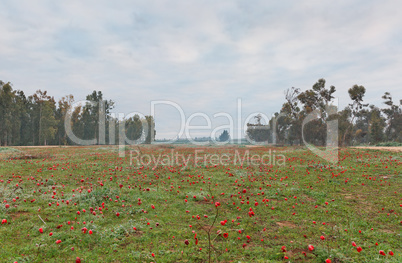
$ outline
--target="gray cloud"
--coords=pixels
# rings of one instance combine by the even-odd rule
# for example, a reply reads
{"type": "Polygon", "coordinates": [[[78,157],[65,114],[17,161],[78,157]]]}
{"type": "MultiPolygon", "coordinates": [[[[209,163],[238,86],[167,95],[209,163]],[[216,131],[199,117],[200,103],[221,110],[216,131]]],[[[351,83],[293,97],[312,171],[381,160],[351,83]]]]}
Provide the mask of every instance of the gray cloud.
{"type": "MultiPolygon", "coordinates": [[[[347,89],[354,84],[364,85],[367,89],[366,100],[380,106],[382,92],[389,91],[396,97],[401,98],[402,21],[398,13],[402,6],[399,1],[339,1],[335,2],[319,1],[258,1],[251,3],[240,1],[136,1],[84,1],[17,1],[1,1],[0,8],[0,79],[13,82],[15,88],[31,93],[38,89],[47,90],[57,98],[72,93],[78,101],[94,90],[102,90],[106,97],[117,101],[116,111],[125,112],[137,111],[149,114],[151,100],[164,99],[173,101],[181,105],[187,116],[194,112],[204,112],[210,116],[222,110],[236,116],[237,97],[243,100],[243,119],[251,112],[261,111],[270,114],[279,110],[284,100],[283,90],[293,86],[303,89],[309,88],[320,78],[326,78],[328,85],[336,85],[341,108],[348,103],[347,89]]],[[[157,133],[160,138],[174,136],[173,130],[177,129],[178,116],[173,110],[157,110],[157,133]]],[[[225,122],[222,118],[213,120],[215,126],[225,122]]]]}

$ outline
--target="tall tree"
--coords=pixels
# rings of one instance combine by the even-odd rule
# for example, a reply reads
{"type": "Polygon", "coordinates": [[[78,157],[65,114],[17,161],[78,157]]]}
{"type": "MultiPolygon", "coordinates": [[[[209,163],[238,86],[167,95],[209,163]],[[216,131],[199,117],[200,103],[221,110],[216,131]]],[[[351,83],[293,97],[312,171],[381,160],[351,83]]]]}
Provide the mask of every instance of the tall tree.
{"type": "Polygon", "coordinates": [[[90,102],[85,105],[83,109],[83,119],[85,126],[84,135],[85,139],[90,139],[95,138],[98,144],[104,144],[106,143],[105,139],[106,135],[106,131],[102,129],[108,127],[107,122],[110,118],[110,112],[114,106],[114,102],[111,100],[104,100],[103,95],[101,91],[93,91],[91,94],[87,95],[86,100],[90,102]],[[99,134],[104,132],[105,134],[99,134]],[[101,127],[100,131],[99,127],[101,127]]]}
{"type": "Polygon", "coordinates": [[[55,117],[56,108],[56,104],[54,98],[48,95],[46,91],[37,90],[35,94],[32,95],[32,99],[35,104],[34,106],[34,110],[36,113],[37,126],[38,145],[43,145],[41,144],[47,145],[48,142],[54,139],[55,133],[56,133],[57,121],[55,117]]]}
{"type": "Polygon", "coordinates": [[[377,143],[383,141],[384,137],[385,121],[383,117],[381,115],[381,110],[373,105],[370,105],[370,118],[369,122],[370,142],[373,143],[377,143]]]}
{"type": "Polygon", "coordinates": [[[224,130],[219,136],[218,140],[221,142],[225,142],[229,141],[230,137],[229,132],[226,130],[224,130]]]}
{"type": "Polygon", "coordinates": [[[351,132],[347,133],[347,131],[350,125],[351,111],[349,107],[344,107],[346,108],[338,112],[336,117],[338,121],[338,134],[340,135],[338,138],[338,144],[341,145],[345,143],[350,144],[353,138],[351,132]]]}
{"type": "Polygon", "coordinates": [[[257,122],[255,124],[251,123],[247,123],[247,125],[246,136],[250,139],[255,142],[268,142],[270,135],[269,126],[261,123],[262,116],[259,114],[253,117],[256,121],[257,122]]]}
{"type": "MultiPolygon", "coordinates": [[[[287,138],[288,142],[292,145],[295,141],[300,144],[301,142],[301,134],[302,116],[300,112],[299,102],[297,97],[300,93],[300,89],[292,87],[291,89],[286,90],[285,94],[285,98],[286,102],[283,104],[280,112],[284,119],[282,122],[280,119],[278,124],[284,124],[282,125],[287,126],[283,129],[287,131],[287,138]]],[[[278,136],[281,137],[283,136],[278,136]]]]}
{"type": "Polygon", "coordinates": [[[14,101],[15,95],[15,91],[13,91],[12,86],[10,82],[5,83],[0,80],[0,145],[6,145],[12,144],[12,130],[15,111],[15,105],[14,101]]]}
{"type": "Polygon", "coordinates": [[[141,119],[139,115],[136,115],[130,118],[125,121],[125,129],[127,138],[131,140],[137,140],[141,137],[143,129],[142,127],[142,123],[141,119]]]}
{"type": "Polygon", "coordinates": [[[56,113],[56,118],[58,122],[57,131],[57,142],[59,145],[62,144],[67,144],[67,135],[65,130],[65,126],[64,124],[67,113],[71,108],[74,101],[74,97],[70,94],[61,98],[58,102],[58,107],[56,113]]]}
{"type": "Polygon", "coordinates": [[[17,140],[14,141],[14,145],[31,145],[31,139],[30,135],[32,131],[31,130],[31,122],[30,107],[29,102],[25,95],[23,91],[17,89],[15,98],[15,102],[17,109],[15,116],[15,123],[17,123],[14,128],[13,132],[16,136],[17,140]]]}
{"type": "Polygon", "coordinates": [[[393,99],[390,93],[389,92],[385,92],[385,94],[381,97],[386,101],[382,102],[389,107],[382,109],[382,111],[385,115],[387,120],[386,123],[386,128],[385,135],[387,140],[390,141],[397,141],[402,142],[402,100],[399,100],[399,105],[394,103],[393,99]]]}
{"type": "Polygon", "coordinates": [[[326,82],[325,79],[320,79],[313,85],[312,89],[310,89],[300,93],[297,97],[300,103],[304,107],[300,113],[303,119],[309,114],[318,111],[319,114],[315,114],[317,118],[307,123],[305,127],[300,127],[308,132],[305,132],[307,141],[310,141],[310,143],[317,143],[323,145],[326,143],[326,138],[327,122],[331,119],[329,118],[330,112],[327,111],[332,108],[330,103],[334,98],[333,94],[335,93],[336,89],[333,85],[328,88],[325,87],[326,82]]]}
{"type": "MultiPolygon", "coordinates": [[[[79,138],[84,138],[84,124],[82,113],[83,115],[82,107],[80,106],[76,106],[73,110],[72,108],[71,119],[71,125],[73,134],[79,138]]],[[[71,143],[72,144],[75,142],[71,142],[70,140],[67,141],[71,143]]]]}
{"type": "Polygon", "coordinates": [[[352,118],[349,125],[345,131],[343,136],[342,145],[343,146],[345,146],[345,143],[346,137],[349,131],[352,130],[353,124],[356,117],[362,109],[368,105],[369,104],[363,104],[363,98],[365,94],[366,90],[364,86],[360,86],[356,84],[352,87],[348,91],[349,96],[352,101],[352,102],[349,106],[352,118]]]}
{"type": "Polygon", "coordinates": [[[145,141],[145,144],[150,144],[155,140],[156,132],[155,128],[155,124],[153,116],[145,116],[145,119],[148,125],[148,130],[145,141]]]}

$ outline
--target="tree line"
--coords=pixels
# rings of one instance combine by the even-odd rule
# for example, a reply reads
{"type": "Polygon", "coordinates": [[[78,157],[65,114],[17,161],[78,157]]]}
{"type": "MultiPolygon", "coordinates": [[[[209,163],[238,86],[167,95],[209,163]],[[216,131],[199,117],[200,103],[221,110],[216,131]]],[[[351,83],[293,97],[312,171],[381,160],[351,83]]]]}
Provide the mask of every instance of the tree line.
{"type": "Polygon", "coordinates": [[[326,87],[326,83],[325,79],[319,79],[310,89],[303,91],[293,87],[285,91],[285,100],[280,111],[274,114],[267,124],[261,124],[261,115],[255,116],[255,123],[248,123],[247,126],[246,136],[253,141],[292,145],[301,145],[304,138],[307,143],[318,145],[326,145],[328,135],[327,133],[330,122],[336,120],[338,128],[337,131],[338,135],[336,139],[339,146],[366,144],[376,144],[380,142],[402,142],[402,99],[395,100],[389,92],[385,92],[382,98],[384,107],[380,108],[363,101],[366,90],[364,86],[359,85],[355,85],[348,90],[350,102],[344,109],[340,110],[332,103],[336,89],[334,86],[326,87]],[[302,124],[310,115],[315,117],[304,125],[302,124]]]}
{"type": "Polygon", "coordinates": [[[86,97],[87,102],[83,105],[73,106],[74,100],[73,94],[62,97],[56,104],[56,100],[45,91],[38,90],[32,95],[26,96],[22,90],[14,90],[10,82],[4,82],[0,80],[0,146],[23,145],[73,145],[77,143],[68,136],[65,123],[67,114],[72,133],[78,138],[82,140],[92,140],[92,144],[120,144],[120,139],[137,140],[143,143],[151,143],[154,139],[156,133],[154,120],[152,116],[145,116],[142,118],[138,115],[134,115],[123,122],[116,117],[111,112],[115,105],[114,101],[105,99],[101,91],[94,91],[86,97]]]}
{"type": "MultiPolygon", "coordinates": [[[[389,92],[385,92],[382,98],[384,107],[380,108],[363,102],[366,91],[365,86],[355,85],[348,90],[350,102],[344,109],[340,110],[332,103],[336,89],[333,85],[327,88],[325,79],[319,79],[311,88],[304,91],[293,87],[285,91],[285,100],[280,111],[275,113],[267,124],[263,124],[261,115],[255,116],[255,123],[247,123],[246,137],[251,141],[291,145],[302,145],[304,137],[306,142],[316,145],[326,145],[328,138],[328,124],[335,120],[337,121],[337,143],[341,146],[364,144],[375,144],[381,142],[402,142],[402,100],[395,100],[389,92]],[[314,116],[309,122],[305,123],[307,118],[314,116]]],[[[63,96],[56,104],[54,97],[48,95],[47,91],[38,90],[33,94],[27,97],[22,90],[14,90],[10,82],[6,83],[0,80],[0,146],[15,145],[73,145],[78,143],[72,140],[65,129],[65,122],[67,113],[72,133],[81,140],[92,140],[91,144],[118,144],[123,142],[119,139],[139,140],[143,143],[150,143],[154,140],[156,132],[153,116],[143,116],[135,115],[123,121],[118,119],[111,111],[115,105],[114,101],[105,99],[101,91],[94,91],[86,97],[87,102],[83,105],[74,105],[74,95],[63,96]]],[[[230,137],[229,132],[225,131],[219,136],[218,141],[228,141],[230,137]]]]}

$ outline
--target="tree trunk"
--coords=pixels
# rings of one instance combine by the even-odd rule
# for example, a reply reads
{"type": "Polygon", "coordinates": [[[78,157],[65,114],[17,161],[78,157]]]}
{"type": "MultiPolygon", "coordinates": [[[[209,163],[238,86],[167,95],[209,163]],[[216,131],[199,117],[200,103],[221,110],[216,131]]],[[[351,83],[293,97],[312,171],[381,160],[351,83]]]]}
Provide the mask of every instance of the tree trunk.
{"type": "Polygon", "coordinates": [[[39,121],[39,130],[38,135],[39,133],[39,139],[38,143],[40,146],[41,140],[41,123],[42,109],[42,104],[40,104],[40,108],[39,121]]]}

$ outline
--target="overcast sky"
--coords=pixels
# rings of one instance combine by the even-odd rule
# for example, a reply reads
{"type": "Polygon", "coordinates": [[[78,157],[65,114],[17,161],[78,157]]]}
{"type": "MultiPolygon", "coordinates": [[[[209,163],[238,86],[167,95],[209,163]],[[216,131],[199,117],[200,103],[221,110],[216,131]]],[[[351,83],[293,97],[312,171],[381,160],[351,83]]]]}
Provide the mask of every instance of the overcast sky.
{"type": "MultiPolygon", "coordinates": [[[[341,109],[350,102],[346,91],[355,84],[366,86],[366,102],[382,106],[381,95],[388,90],[395,98],[402,99],[402,1],[394,1],[187,1],[108,1],[104,0],[84,1],[10,1],[0,0],[0,80],[10,81],[15,89],[22,89],[29,95],[39,89],[46,90],[57,99],[72,93],[76,100],[82,100],[94,90],[101,90],[107,99],[116,101],[116,112],[128,113],[137,111],[145,115],[150,113],[151,100],[169,100],[181,106],[187,119],[192,113],[200,112],[210,115],[213,127],[229,123],[226,117],[212,118],[215,113],[226,112],[233,116],[236,134],[237,126],[237,99],[242,101],[242,126],[249,113],[262,112],[268,115],[280,110],[284,100],[284,90],[293,86],[304,90],[310,88],[320,78],[325,78],[328,86],[334,84],[341,109]]],[[[160,105],[155,108],[157,138],[174,137],[180,129],[180,116],[177,110],[168,105],[160,105]]],[[[210,131],[191,133],[195,136],[203,134],[209,135],[210,131]]],[[[206,123],[199,118],[191,123],[206,123]]]]}

